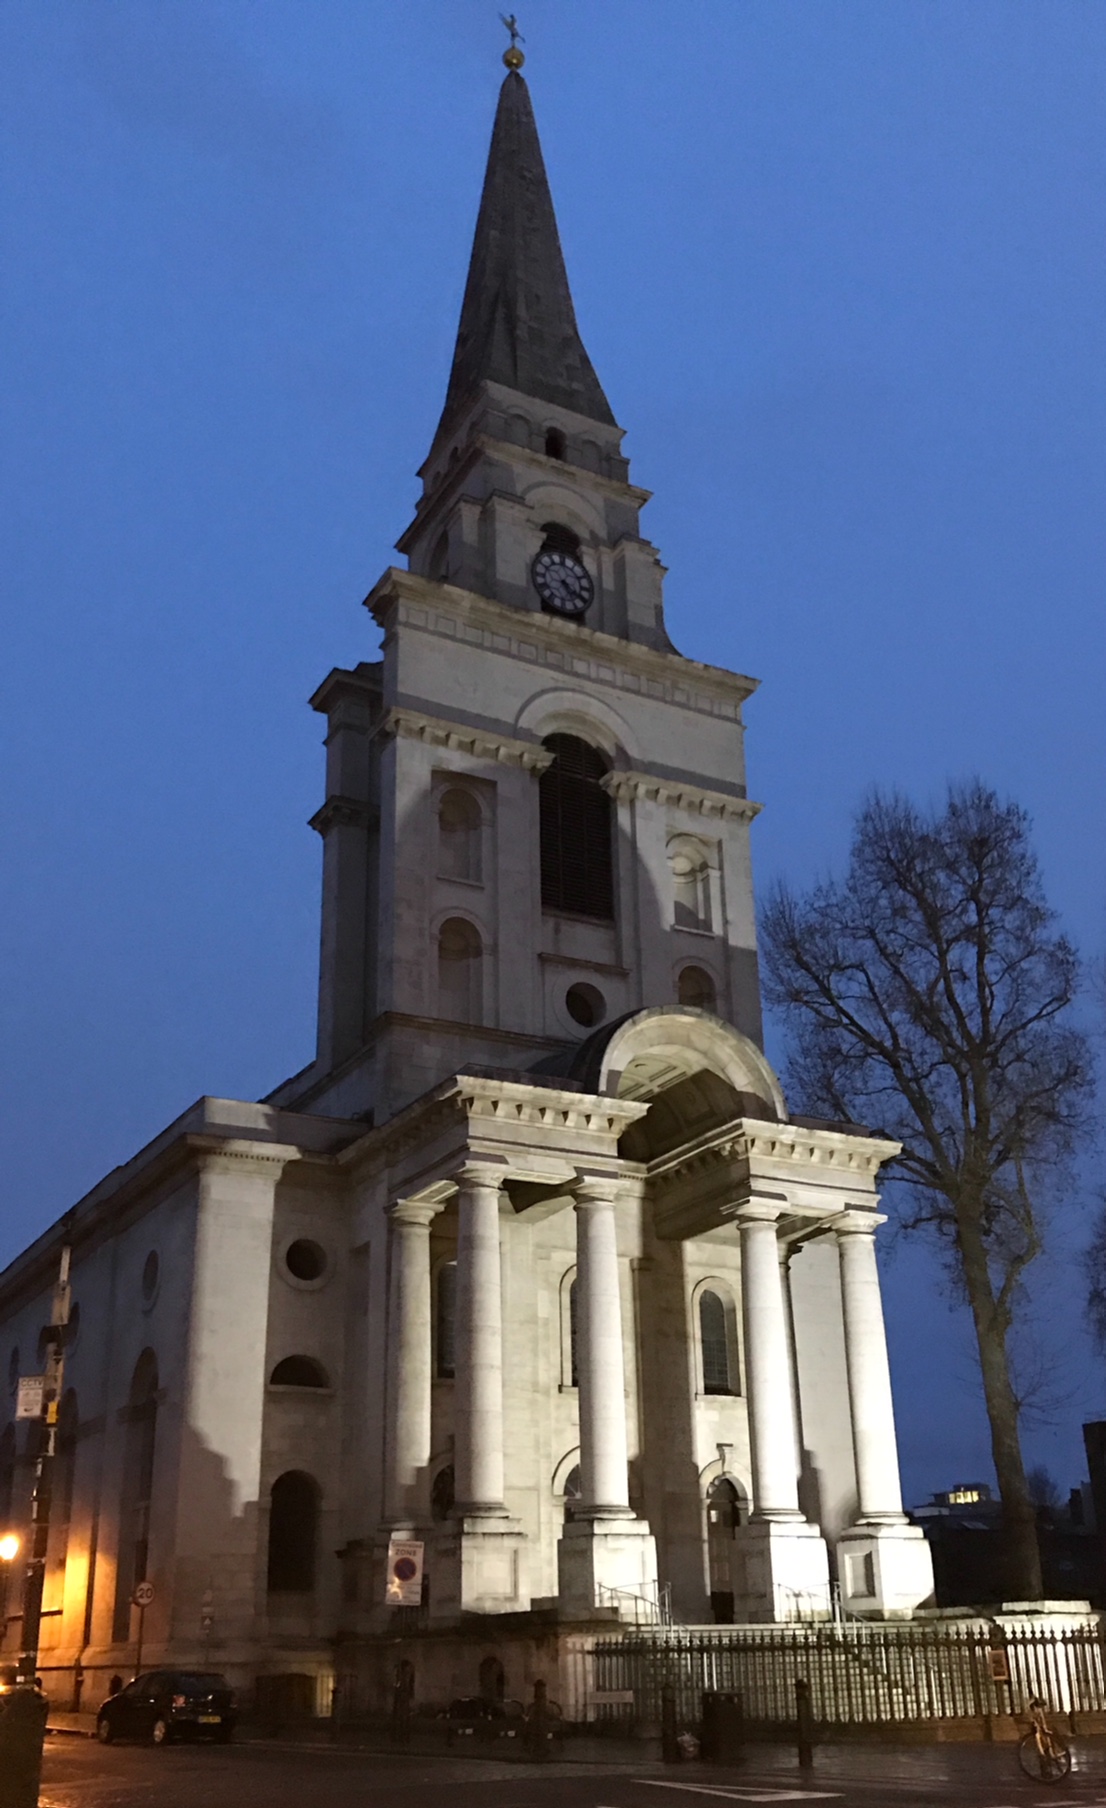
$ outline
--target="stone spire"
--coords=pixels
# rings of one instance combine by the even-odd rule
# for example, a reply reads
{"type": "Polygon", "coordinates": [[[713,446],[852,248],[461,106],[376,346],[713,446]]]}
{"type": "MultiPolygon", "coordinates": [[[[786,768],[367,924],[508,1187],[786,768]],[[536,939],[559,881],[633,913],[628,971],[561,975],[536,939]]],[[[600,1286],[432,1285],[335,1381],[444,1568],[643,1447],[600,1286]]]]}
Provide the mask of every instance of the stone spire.
{"type": "Polygon", "coordinates": [[[516,51],[500,93],[448,389],[439,432],[448,426],[487,380],[613,426],[614,417],[581,340],[576,321],[550,192],[527,85],[517,68],[522,55],[516,51]]]}

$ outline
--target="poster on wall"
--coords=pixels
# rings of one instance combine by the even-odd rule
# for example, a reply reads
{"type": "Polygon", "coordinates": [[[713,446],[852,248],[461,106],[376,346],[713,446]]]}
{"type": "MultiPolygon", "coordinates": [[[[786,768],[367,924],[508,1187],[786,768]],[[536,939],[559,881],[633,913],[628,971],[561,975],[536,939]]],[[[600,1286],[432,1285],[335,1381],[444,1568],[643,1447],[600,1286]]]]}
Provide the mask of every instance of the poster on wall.
{"type": "Polygon", "coordinates": [[[421,1604],[424,1552],[424,1544],[420,1541],[391,1540],[388,1551],[385,1599],[388,1605],[415,1606],[421,1604]]]}

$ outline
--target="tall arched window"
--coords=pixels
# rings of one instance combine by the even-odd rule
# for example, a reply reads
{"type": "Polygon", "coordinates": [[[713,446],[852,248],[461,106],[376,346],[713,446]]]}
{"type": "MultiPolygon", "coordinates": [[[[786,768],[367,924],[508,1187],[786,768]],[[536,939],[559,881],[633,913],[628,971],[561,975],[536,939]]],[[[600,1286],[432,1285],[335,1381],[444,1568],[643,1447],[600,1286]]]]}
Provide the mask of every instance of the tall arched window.
{"type": "Polygon", "coordinates": [[[479,931],[464,918],[449,918],[441,925],[438,937],[438,1007],[440,1016],[457,1022],[476,1023],[482,1021],[482,945],[479,931]]]}
{"type": "Polygon", "coordinates": [[[130,1635],[131,1599],[135,1586],[147,1578],[158,1403],[158,1366],[153,1351],[147,1348],[139,1358],[133,1373],[128,1403],[119,1522],[119,1541],[113,1621],[113,1640],[124,1643],[130,1635]]]}
{"type": "Polygon", "coordinates": [[[691,840],[681,838],[670,847],[669,854],[673,893],[673,921],[676,927],[706,932],[712,929],[710,866],[706,851],[691,840]]]}
{"type": "Polygon", "coordinates": [[[570,1284],[568,1300],[569,1308],[569,1361],[570,1385],[579,1386],[578,1337],[578,1290],[577,1281],[574,1277],[570,1284]]]}
{"type": "Polygon", "coordinates": [[[602,782],[609,768],[604,756],[587,742],[568,734],[553,734],[542,743],[554,758],[539,780],[540,813],[541,887],[543,909],[575,913],[604,921],[613,919],[613,804],[602,782]]]}
{"type": "Polygon", "coordinates": [[[322,1364],[310,1356],[295,1354],[281,1359],[275,1366],[270,1376],[270,1385],[317,1389],[326,1389],[330,1385],[328,1375],[322,1364]]]}
{"type": "Polygon", "coordinates": [[[480,883],[482,879],[482,821],[480,807],[472,793],[459,787],[451,787],[442,794],[438,809],[439,836],[438,845],[438,877],[480,883]]]}
{"type": "Polygon", "coordinates": [[[732,1393],[728,1335],[725,1307],[720,1295],[706,1288],[699,1296],[699,1318],[704,1394],[724,1395],[732,1393]]]}
{"type": "Polygon", "coordinates": [[[270,1593],[311,1593],[315,1586],[319,1506],[319,1490],[314,1478],[302,1471],[289,1471],[278,1477],[271,1486],[267,1584],[270,1593]]]}
{"type": "Polygon", "coordinates": [[[700,967],[690,966],[682,968],[678,977],[678,1002],[682,1005],[713,1012],[717,1003],[715,984],[710,974],[700,967]]]}
{"type": "Polygon", "coordinates": [[[443,1264],[438,1272],[436,1311],[436,1373],[439,1379],[453,1379],[455,1375],[455,1337],[457,1282],[457,1264],[451,1261],[443,1264]]]}
{"type": "Polygon", "coordinates": [[[451,1464],[436,1472],[431,1489],[431,1518],[436,1523],[443,1523],[451,1516],[455,1502],[455,1471],[451,1464]]]}

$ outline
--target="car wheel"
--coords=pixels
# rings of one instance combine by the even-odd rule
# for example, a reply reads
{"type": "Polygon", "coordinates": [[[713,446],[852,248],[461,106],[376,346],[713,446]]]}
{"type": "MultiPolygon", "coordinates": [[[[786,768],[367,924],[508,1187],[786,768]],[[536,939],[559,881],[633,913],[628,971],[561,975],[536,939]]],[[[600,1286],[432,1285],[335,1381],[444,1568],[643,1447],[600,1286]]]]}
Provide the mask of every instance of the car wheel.
{"type": "Polygon", "coordinates": [[[100,1716],[97,1721],[96,1728],[96,1737],[100,1743],[106,1745],[112,1743],[114,1738],[114,1732],[110,1722],[106,1717],[100,1716]]]}
{"type": "Polygon", "coordinates": [[[170,1727],[168,1721],[160,1715],[154,1720],[151,1730],[151,1741],[156,1745],[162,1745],[168,1743],[170,1738],[170,1727]]]}

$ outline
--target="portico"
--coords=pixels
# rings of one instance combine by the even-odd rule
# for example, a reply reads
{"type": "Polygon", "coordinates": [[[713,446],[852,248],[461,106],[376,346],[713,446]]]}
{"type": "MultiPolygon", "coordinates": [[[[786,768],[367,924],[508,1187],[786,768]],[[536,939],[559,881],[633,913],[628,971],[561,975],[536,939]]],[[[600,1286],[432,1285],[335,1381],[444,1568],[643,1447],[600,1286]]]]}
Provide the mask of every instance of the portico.
{"type": "MultiPolygon", "coordinates": [[[[676,1527],[653,1525],[648,1501],[664,1494],[665,1452],[652,1447],[650,1403],[641,1401],[652,1284],[651,1247],[667,1245],[683,1265],[707,1245],[735,1271],[744,1388],[710,1408],[693,1393],[695,1317],[688,1298],[681,1335],[687,1421],[708,1410],[728,1413],[739,1484],[752,1510],[736,1530],[731,1568],[734,1617],[769,1621],[828,1616],[834,1569],[852,1612],[906,1612],[929,1592],[924,1545],[902,1514],[888,1364],[874,1249],[878,1171],[896,1145],[843,1127],[792,1123],[776,1115],[783,1100],[759,1050],[732,1027],[697,1011],[668,1007],[638,1014],[581,1046],[572,1073],[527,1081],[459,1077],[425,1103],[437,1126],[438,1160],[425,1168],[426,1143],[405,1125],[404,1148],[418,1150],[421,1185],[400,1184],[388,1209],[386,1504],[383,1528],[426,1538],[432,1621],[467,1612],[524,1612],[534,1599],[554,1600],[562,1618],[583,1621],[600,1609],[639,1620],[657,1612],[676,1527]],[[521,1273],[533,1280],[549,1248],[567,1246],[573,1256],[571,1385],[546,1374],[529,1411],[563,1417],[568,1453],[575,1445],[578,1488],[557,1534],[551,1573],[548,1511],[519,1470],[517,1361],[505,1360],[505,1298],[521,1273]],[[847,1524],[813,1523],[799,1502],[804,1459],[803,1396],[788,1291],[788,1260],[815,1247],[830,1257],[840,1301],[851,1485],[847,1524]],[[431,1228],[451,1243],[455,1272],[454,1371],[449,1389],[434,1381],[431,1228]],[[452,1507],[436,1521],[431,1510],[436,1453],[452,1455],[452,1507]],[[708,1093],[719,1121],[681,1139],[679,1114],[708,1093]]],[[[535,1323],[551,1315],[538,1287],[530,1300],[535,1323]]],[[[561,1355],[546,1347],[543,1358],[560,1372],[561,1355]]]]}

